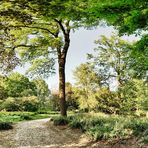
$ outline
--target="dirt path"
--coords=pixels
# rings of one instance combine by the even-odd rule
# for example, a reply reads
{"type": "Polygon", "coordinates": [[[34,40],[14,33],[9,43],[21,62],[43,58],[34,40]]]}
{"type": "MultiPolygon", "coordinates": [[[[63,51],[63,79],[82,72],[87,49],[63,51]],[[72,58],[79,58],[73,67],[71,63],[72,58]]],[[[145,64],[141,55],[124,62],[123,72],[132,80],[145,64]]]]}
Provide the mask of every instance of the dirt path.
{"type": "MultiPolygon", "coordinates": [[[[5,131],[1,131],[0,134],[0,148],[140,148],[141,146],[137,144],[136,140],[122,141],[122,143],[114,143],[113,145],[107,144],[104,142],[93,143],[85,136],[78,130],[72,130],[67,127],[61,126],[53,126],[52,122],[48,121],[51,119],[40,119],[42,120],[38,120],[23,122],[19,123],[15,125],[13,130],[5,131]]],[[[144,148],[146,148],[147,147],[142,147],[144,148]]]]}
{"type": "Polygon", "coordinates": [[[19,123],[15,126],[13,130],[6,131],[0,132],[0,148],[42,148],[46,147],[51,148],[71,148],[86,147],[86,145],[88,145],[89,140],[78,130],[72,130],[68,128],[61,127],[57,127],[53,126],[51,122],[49,122],[49,119],[40,119],[42,120],[38,120],[23,122],[19,123]]]}

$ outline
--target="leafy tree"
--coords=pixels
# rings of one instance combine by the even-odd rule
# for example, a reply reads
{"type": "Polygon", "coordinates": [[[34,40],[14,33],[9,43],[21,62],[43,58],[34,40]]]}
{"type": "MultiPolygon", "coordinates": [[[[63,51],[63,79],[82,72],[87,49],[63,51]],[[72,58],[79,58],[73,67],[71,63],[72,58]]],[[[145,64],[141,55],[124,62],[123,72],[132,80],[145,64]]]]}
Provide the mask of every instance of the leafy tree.
{"type": "Polygon", "coordinates": [[[114,79],[117,81],[118,87],[122,86],[122,84],[126,81],[131,77],[132,77],[133,72],[130,68],[130,59],[129,55],[130,53],[131,45],[117,36],[115,35],[113,35],[109,38],[108,38],[104,36],[100,37],[102,38],[98,40],[94,43],[96,43],[98,47],[93,50],[95,50],[95,54],[93,56],[92,54],[88,54],[88,58],[91,59],[94,64],[94,66],[98,69],[99,73],[105,77],[107,82],[109,83],[110,82],[114,79]]]}
{"type": "Polygon", "coordinates": [[[74,93],[74,88],[70,82],[67,82],[66,85],[66,100],[68,105],[67,105],[69,110],[70,108],[72,110],[73,109],[77,109],[78,108],[78,104],[77,99],[74,93]]]}
{"type": "Polygon", "coordinates": [[[84,63],[86,64],[82,64],[75,69],[74,73],[74,77],[76,81],[76,85],[80,88],[86,88],[87,91],[87,89],[89,90],[96,91],[96,88],[101,87],[102,84],[103,86],[103,78],[96,72],[95,68],[92,64],[88,63],[84,63]]]}
{"type": "Polygon", "coordinates": [[[148,35],[144,35],[140,40],[133,45],[135,47],[132,50],[130,55],[131,61],[135,61],[130,63],[130,67],[134,69],[136,79],[137,78],[141,78],[148,82],[148,73],[147,75],[148,69],[148,57],[147,59],[148,55],[148,35]]]}
{"type": "Polygon", "coordinates": [[[131,34],[137,31],[147,30],[148,20],[148,1],[146,0],[134,1],[136,0],[105,0],[101,1],[95,0],[91,0],[89,1],[88,10],[88,18],[86,21],[88,20],[91,24],[97,21],[97,22],[101,20],[101,19],[105,20],[110,24],[115,26],[120,32],[121,33],[127,33],[131,34]]]}
{"type": "Polygon", "coordinates": [[[0,100],[2,100],[6,98],[7,98],[7,93],[5,89],[4,84],[6,78],[5,77],[0,75],[0,100]]]}
{"type": "Polygon", "coordinates": [[[118,114],[122,105],[121,103],[121,99],[119,98],[118,97],[116,92],[113,92],[111,91],[107,88],[104,87],[102,88],[96,92],[95,96],[98,103],[97,107],[97,111],[98,110],[102,112],[113,114],[114,113],[118,114]]]}
{"type": "Polygon", "coordinates": [[[48,87],[48,84],[42,79],[36,79],[32,81],[35,85],[36,86],[36,90],[38,98],[40,99],[41,107],[42,107],[46,106],[43,104],[46,103],[47,96],[48,98],[50,94],[50,91],[48,87]]]}
{"type": "Polygon", "coordinates": [[[89,111],[96,108],[97,104],[97,101],[95,97],[95,92],[101,87],[102,83],[102,79],[95,71],[94,67],[87,63],[88,64],[82,64],[78,67],[76,69],[74,72],[74,76],[76,81],[76,85],[77,87],[74,91],[75,95],[78,99],[80,109],[86,110],[90,110],[89,111]]]}
{"type": "Polygon", "coordinates": [[[36,89],[35,85],[31,82],[30,82],[28,78],[23,75],[22,75],[18,73],[13,73],[11,74],[10,74],[5,82],[5,86],[4,86],[7,92],[9,97],[16,97],[27,96],[31,96],[36,95],[36,89]]]}
{"type": "Polygon", "coordinates": [[[75,1],[69,0],[70,1],[64,0],[63,1],[57,0],[46,0],[42,1],[38,0],[34,0],[30,1],[26,0],[20,0],[8,1],[2,0],[0,8],[1,21],[3,25],[3,28],[9,32],[11,36],[12,35],[16,42],[9,42],[9,47],[15,51],[15,56],[18,51],[22,58],[23,57],[24,61],[30,61],[31,65],[32,65],[28,72],[33,75],[37,75],[39,74],[43,76],[47,76],[54,71],[54,60],[53,56],[56,55],[58,59],[59,71],[59,93],[60,101],[61,115],[66,116],[66,112],[65,87],[65,70],[66,58],[70,43],[70,32],[71,30],[81,25],[79,23],[82,18],[82,14],[84,13],[85,8],[87,5],[85,1],[73,0],[75,1]],[[8,28],[11,30],[9,31],[8,28]],[[54,54],[51,56],[49,55],[54,54]]]}
{"type": "Polygon", "coordinates": [[[148,98],[147,86],[145,84],[143,80],[133,79],[130,80],[125,84],[121,87],[119,91],[121,91],[121,98],[122,102],[121,105],[122,103],[121,111],[133,111],[141,109],[143,109],[143,103],[146,102],[147,102],[148,98]]]}

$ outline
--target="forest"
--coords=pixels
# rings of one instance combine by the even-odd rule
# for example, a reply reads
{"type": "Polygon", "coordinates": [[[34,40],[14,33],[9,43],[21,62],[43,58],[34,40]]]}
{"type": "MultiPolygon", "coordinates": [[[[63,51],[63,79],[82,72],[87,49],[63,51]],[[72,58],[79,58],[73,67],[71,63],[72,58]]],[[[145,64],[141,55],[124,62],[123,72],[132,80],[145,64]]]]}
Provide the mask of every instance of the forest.
{"type": "MultiPolygon", "coordinates": [[[[146,148],[148,145],[148,33],[148,0],[51,0],[1,0],[0,3],[0,148],[35,147],[41,148],[46,147],[61,148],[59,147],[72,148],[80,147],[113,148],[146,148]],[[68,55],[72,40],[71,36],[72,32],[80,32],[79,29],[92,30],[97,31],[98,27],[102,27],[106,28],[111,26],[115,29],[110,36],[106,33],[101,35],[94,40],[94,47],[85,55],[87,60],[77,66],[73,70],[73,81],[69,83],[66,79],[66,67],[67,63],[70,65],[68,55]],[[47,79],[58,73],[58,78],[56,82],[59,89],[49,88],[50,81],[47,79]],[[133,36],[139,39],[133,40],[124,40],[125,35],[126,37],[133,36]],[[21,66],[25,71],[25,73],[16,70],[21,66]]],[[[81,49],[75,50],[78,53],[81,49]]],[[[77,36],[80,40],[79,45],[82,39],[77,36]]]]}

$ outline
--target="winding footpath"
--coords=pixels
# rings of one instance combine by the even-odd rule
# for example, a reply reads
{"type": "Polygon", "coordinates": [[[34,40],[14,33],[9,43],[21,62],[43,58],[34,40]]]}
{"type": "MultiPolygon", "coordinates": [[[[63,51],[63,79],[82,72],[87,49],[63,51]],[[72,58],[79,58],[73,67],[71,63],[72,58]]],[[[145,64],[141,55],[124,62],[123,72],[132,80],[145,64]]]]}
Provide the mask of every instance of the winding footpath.
{"type": "MultiPolygon", "coordinates": [[[[125,141],[125,143],[114,143],[113,145],[109,145],[104,142],[93,143],[83,134],[78,130],[73,130],[67,127],[63,126],[54,126],[50,119],[48,118],[49,119],[44,119],[29,121],[21,122],[15,125],[13,130],[4,131],[0,131],[0,148],[140,148],[136,142],[136,140],[129,140],[129,142],[125,141]]],[[[147,145],[146,147],[143,148],[147,148],[147,145]]]]}
{"type": "Polygon", "coordinates": [[[0,132],[0,148],[79,148],[87,147],[89,140],[78,130],[72,130],[64,126],[60,127],[53,126],[51,122],[49,120],[51,119],[42,119],[38,120],[34,120],[32,121],[21,122],[16,125],[13,130],[5,131],[0,132]]]}

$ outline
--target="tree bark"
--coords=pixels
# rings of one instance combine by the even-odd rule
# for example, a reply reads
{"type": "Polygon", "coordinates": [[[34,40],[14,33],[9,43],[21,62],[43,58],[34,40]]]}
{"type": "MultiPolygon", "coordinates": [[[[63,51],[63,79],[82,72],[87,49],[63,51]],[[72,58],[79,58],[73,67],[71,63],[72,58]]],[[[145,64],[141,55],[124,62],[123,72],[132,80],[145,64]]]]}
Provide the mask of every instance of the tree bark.
{"type": "Polygon", "coordinates": [[[59,92],[60,106],[60,111],[62,116],[67,116],[67,107],[66,102],[65,87],[65,63],[66,63],[65,59],[61,58],[59,60],[58,58],[59,68],[59,92]]]}
{"type": "Polygon", "coordinates": [[[63,49],[59,48],[60,49],[57,49],[58,56],[59,72],[59,91],[60,107],[61,115],[63,116],[67,116],[67,106],[66,101],[65,86],[65,68],[67,53],[69,48],[70,42],[70,30],[69,21],[66,22],[64,26],[62,23],[62,20],[59,20],[59,21],[55,19],[55,20],[59,25],[59,26],[63,33],[64,39],[64,44],[63,49]]]}

